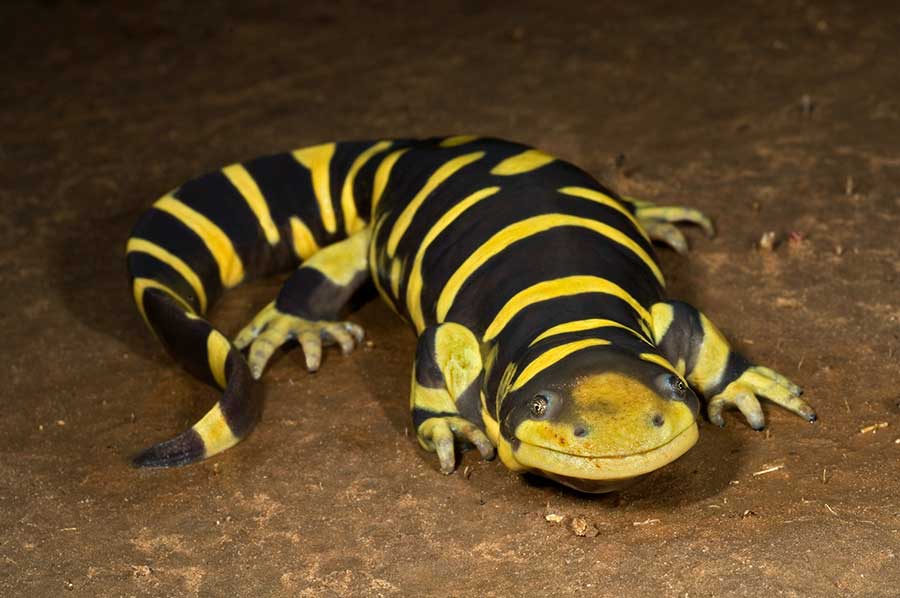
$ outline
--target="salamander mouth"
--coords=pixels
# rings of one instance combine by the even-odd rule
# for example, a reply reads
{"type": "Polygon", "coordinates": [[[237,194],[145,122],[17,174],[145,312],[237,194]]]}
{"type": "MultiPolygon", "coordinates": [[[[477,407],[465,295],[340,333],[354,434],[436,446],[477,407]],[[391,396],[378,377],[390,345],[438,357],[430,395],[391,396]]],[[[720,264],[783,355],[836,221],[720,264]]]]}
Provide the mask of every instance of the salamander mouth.
{"type": "Polygon", "coordinates": [[[603,456],[589,457],[574,455],[522,442],[516,448],[514,456],[516,461],[523,466],[537,473],[584,492],[608,492],[619,488],[636,478],[667,465],[683,455],[698,441],[699,433],[696,422],[692,422],[689,426],[674,436],[666,443],[650,450],[625,456],[603,456]]]}

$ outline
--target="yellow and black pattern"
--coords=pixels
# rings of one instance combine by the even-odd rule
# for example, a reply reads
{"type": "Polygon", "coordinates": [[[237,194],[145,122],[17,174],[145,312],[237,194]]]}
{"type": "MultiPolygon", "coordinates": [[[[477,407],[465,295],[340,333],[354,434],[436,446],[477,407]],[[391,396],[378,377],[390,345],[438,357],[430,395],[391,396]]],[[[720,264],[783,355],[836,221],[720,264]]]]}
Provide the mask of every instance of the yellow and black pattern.
{"type": "MultiPolygon", "coordinates": [[[[175,358],[194,375],[225,391],[221,399],[194,427],[175,439],[155,446],[137,456],[134,463],[144,466],[177,465],[201,459],[228,448],[248,434],[260,414],[261,400],[246,360],[225,336],[202,318],[223,291],[259,276],[291,268],[365,228],[374,172],[380,155],[398,142],[329,143],[231,165],[187,183],[158,200],[138,221],[125,248],[135,302],[146,322],[175,358]]],[[[361,337],[360,330],[349,328],[345,330],[352,339],[361,337]]],[[[318,305],[328,305],[331,298],[319,295],[318,305]]],[[[297,275],[302,279],[315,269],[300,269],[297,275]]]]}
{"type": "Polygon", "coordinates": [[[357,325],[337,321],[351,294],[370,276],[383,299],[413,326],[420,339],[412,380],[411,409],[421,445],[438,453],[443,471],[453,471],[455,443],[472,443],[487,457],[496,448],[505,464],[515,470],[532,470],[583,490],[604,491],[675,459],[696,441],[697,391],[709,400],[710,417],[718,422],[725,407],[738,406],[756,427],[762,422],[756,395],[766,397],[812,419],[812,410],[798,397],[800,389],[770,370],[754,366],[732,351],[711,322],[687,305],[666,302],[664,280],[650,240],[663,240],[682,251],[687,246],[673,221],[697,222],[711,233],[713,225],[697,210],[656,206],[620,197],[580,169],[534,148],[497,139],[459,136],[444,138],[325,144],[231,166],[188,183],[163,198],[139,222],[127,247],[137,305],[158,336],[192,372],[226,389],[222,399],[175,450],[151,448],[141,464],[176,464],[207,456],[245,436],[259,412],[251,390],[275,348],[293,337],[301,342],[310,371],[318,368],[322,342],[334,342],[348,353],[363,337],[357,325]],[[200,317],[224,290],[253,277],[299,265],[275,299],[230,343],[200,317]],[[249,348],[249,366],[238,349],[249,348]]]}

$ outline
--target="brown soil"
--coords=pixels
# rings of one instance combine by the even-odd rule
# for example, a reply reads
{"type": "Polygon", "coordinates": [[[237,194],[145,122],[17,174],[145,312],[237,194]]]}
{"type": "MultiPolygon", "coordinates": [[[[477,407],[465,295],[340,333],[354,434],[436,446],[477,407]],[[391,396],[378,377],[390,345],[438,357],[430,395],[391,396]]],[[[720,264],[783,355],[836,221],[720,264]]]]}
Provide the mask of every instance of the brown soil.
{"type": "MultiPolygon", "coordinates": [[[[179,3],[42,3],[3,6],[0,220],[0,329],[4,342],[0,472],[0,596],[104,595],[469,596],[559,595],[656,596],[896,596],[900,582],[900,240],[900,14],[894,7],[830,2],[679,3],[489,4],[470,0],[427,9],[408,3],[179,3]],[[126,466],[129,453],[181,430],[208,407],[216,395],[176,367],[143,327],[126,289],[122,252],[127,232],[142,208],[182,180],[238,159],[331,139],[440,134],[475,131],[533,143],[586,167],[630,195],[697,206],[715,218],[722,233],[711,241],[690,230],[694,251],[686,258],[661,250],[673,295],[703,307],[747,354],[802,383],[821,417],[814,426],[771,406],[769,431],[757,434],[735,415],[724,429],[703,425],[700,442],[687,456],[625,492],[589,498],[466,456],[460,472],[445,478],[408,430],[407,396],[414,337],[381,302],[369,301],[355,316],[375,343],[344,359],[331,352],[321,373],[307,375],[298,350],[284,352],[265,376],[265,419],[248,441],[210,462],[174,471],[136,471],[126,466]],[[770,252],[754,248],[766,230],[782,241],[770,252]]],[[[213,319],[231,334],[277,291],[274,279],[233,292],[214,310],[213,319]]]]}

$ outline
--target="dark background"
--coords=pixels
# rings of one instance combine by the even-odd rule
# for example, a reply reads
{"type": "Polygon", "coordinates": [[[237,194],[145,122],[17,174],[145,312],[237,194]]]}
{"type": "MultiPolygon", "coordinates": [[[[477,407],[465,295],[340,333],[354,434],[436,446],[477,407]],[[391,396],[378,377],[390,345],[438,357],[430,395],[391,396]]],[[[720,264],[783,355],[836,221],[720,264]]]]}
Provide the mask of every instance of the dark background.
{"type": "MultiPolygon", "coordinates": [[[[900,393],[897,385],[900,344],[900,12],[893,3],[781,2],[516,3],[296,2],[4,3],[0,95],[0,313],[3,415],[0,425],[0,595],[250,595],[895,596],[900,583],[900,393]],[[183,429],[210,406],[216,395],[177,368],[144,328],[129,296],[122,253],[129,228],[143,207],[190,177],[238,160],[328,140],[478,132],[528,142],[579,164],[628,195],[701,208],[716,220],[721,234],[711,241],[690,230],[693,252],[687,259],[661,249],[672,295],[700,305],[748,355],[801,383],[821,416],[816,425],[769,407],[770,432],[755,433],[736,415],[723,430],[705,424],[699,444],[687,456],[624,493],[586,498],[466,455],[460,472],[444,478],[408,428],[408,383],[415,338],[383,304],[371,301],[355,316],[375,344],[344,359],[330,351],[320,374],[305,374],[299,350],[283,352],[267,373],[265,419],[248,441],[207,463],[175,471],[134,471],[125,460],[134,451],[183,429]],[[771,253],[754,247],[766,230],[781,241],[771,253]]],[[[231,335],[277,292],[277,279],[232,292],[211,315],[231,335]]]]}

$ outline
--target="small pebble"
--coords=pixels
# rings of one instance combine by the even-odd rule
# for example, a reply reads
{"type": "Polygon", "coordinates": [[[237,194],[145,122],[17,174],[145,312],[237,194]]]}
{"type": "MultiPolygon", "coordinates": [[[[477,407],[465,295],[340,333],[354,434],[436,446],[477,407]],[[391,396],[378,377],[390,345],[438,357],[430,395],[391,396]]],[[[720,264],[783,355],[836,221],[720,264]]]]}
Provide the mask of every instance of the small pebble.
{"type": "Polygon", "coordinates": [[[545,515],[545,520],[552,523],[558,523],[563,522],[564,516],[553,513],[545,515]]]}
{"type": "Polygon", "coordinates": [[[773,231],[766,231],[760,238],[758,242],[758,249],[765,251],[773,251],[776,245],[776,233],[773,231]]]}
{"type": "Polygon", "coordinates": [[[815,108],[815,104],[809,94],[803,94],[800,99],[801,109],[802,114],[806,117],[811,117],[812,113],[815,108]]]}
{"type": "Polygon", "coordinates": [[[581,517],[576,517],[572,519],[570,526],[574,535],[581,537],[596,537],[599,533],[598,528],[581,517]]]}

